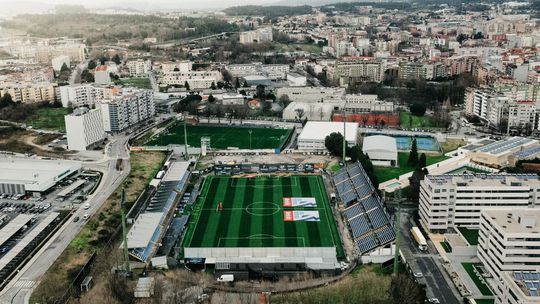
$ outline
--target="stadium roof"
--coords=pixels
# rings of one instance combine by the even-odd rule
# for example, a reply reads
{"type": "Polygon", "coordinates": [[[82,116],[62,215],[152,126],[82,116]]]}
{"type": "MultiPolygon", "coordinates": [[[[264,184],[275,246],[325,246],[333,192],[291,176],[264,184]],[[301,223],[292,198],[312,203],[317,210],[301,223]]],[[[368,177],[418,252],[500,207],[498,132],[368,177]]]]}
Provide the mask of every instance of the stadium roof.
{"type": "MultiPolygon", "coordinates": [[[[298,140],[307,140],[320,141],[325,139],[330,134],[335,132],[339,133],[343,135],[344,129],[344,124],[341,122],[334,122],[312,121],[308,121],[303,128],[301,133],[298,138],[298,140]]],[[[356,142],[357,138],[358,128],[358,123],[347,122],[345,127],[345,131],[346,141],[351,142],[356,142]]]]}
{"type": "Polygon", "coordinates": [[[150,242],[155,231],[157,226],[158,226],[163,215],[163,212],[154,212],[150,213],[141,213],[134,223],[127,236],[128,249],[137,248],[142,248],[147,247],[150,242]]]}
{"type": "Polygon", "coordinates": [[[56,183],[73,172],[81,169],[81,162],[61,160],[49,160],[12,157],[0,157],[0,184],[23,184],[26,191],[36,191],[40,192],[45,191],[51,187],[56,183]]]}
{"type": "Polygon", "coordinates": [[[183,178],[187,171],[189,166],[189,162],[181,161],[173,161],[175,162],[171,162],[171,165],[162,179],[162,181],[166,182],[167,181],[179,181],[183,178]]]}
{"type": "Polygon", "coordinates": [[[397,146],[396,139],[393,137],[381,135],[374,135],[370,136],[364,137],[363,142],[363,148],[362,148],[364,152],[371,152],[380,151],[397,153],[397,146]]]}

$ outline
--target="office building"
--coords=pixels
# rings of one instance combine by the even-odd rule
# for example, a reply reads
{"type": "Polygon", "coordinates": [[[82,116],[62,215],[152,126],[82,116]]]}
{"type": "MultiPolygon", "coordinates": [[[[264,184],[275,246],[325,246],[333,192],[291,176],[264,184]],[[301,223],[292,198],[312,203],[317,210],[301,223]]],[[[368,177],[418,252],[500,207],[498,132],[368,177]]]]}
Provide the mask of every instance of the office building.
{"type": "Polygon", "coordinates": [[[539,295],[540,281],[540,208],[510,208],[497,210],[489,209],[484,209],[481,213],[477,255],[489,274],[487,281],[491,286],[495,296],[495,304],[528,304],[537,303],[540,299],[539,295]]]}
{"type": "Polygon", "coordinates": [[[420,193],[420,204],[419,209],[420,221],[425,230],[436,232],[444,232],[451,228],[462,226],[473,228],[478,228],[480,224],[480,214],[482,210],[493,208],[514,208],[535,206],[540,198],[540,177],[533,174],[503,174],[499,175],[487,174],[466,175],[429,175],[421,182],[420,193]]]}

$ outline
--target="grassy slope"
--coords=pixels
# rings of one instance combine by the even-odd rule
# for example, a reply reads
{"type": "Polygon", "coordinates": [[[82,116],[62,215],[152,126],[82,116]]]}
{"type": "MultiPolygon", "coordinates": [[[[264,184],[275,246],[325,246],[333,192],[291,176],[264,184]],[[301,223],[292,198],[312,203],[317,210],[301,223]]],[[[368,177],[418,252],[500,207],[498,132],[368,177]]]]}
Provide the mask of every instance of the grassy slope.
{"type": "Polygon", "coordinates": [[[390,287],[391,276],[383,274],[378,265],[367,265],[353,271],[352,275],[348,276],[339,282],[332,285],[300,292],[277,294],[271,296],[272,303],[301,303],[305,304],[332,303],[354,303],[358,304],[391,303],[388,291],[390,287]]]}
{"type": "Polygon", "coordinates": [[[61,131],[65,131],[65,124],[64,115],[68,114],[69,110],[65,108],[50,108],[47,107],[43,108],[39,108],[35,114],[29,118],[24,121],[24,123],[36,129],[40,129],[61,131]]]}
{"type": "MultiPolygon", "coordinates": [[[[375,167],[375,173],[378,179],[381,183],[398,177],[403,174],[414,171],[414,166],[408,166],[407,162],[410,153],[405,152],[399,152],[398,157],[399,167],[375,167]]],[[[448,159],[448,157],[443,155],[436,156],[426,155],[427,165],[429,165],[448,159]]]]}
{"type": "MultiPolygon", "coordinates": [[[[233,179],[226,177],[209,177],[205,183],[203,195],[205,200],[195,208],[197,213],[190,224],[190,228],[182,246],[190,244],[194,246],[211,247],[217,246],[222,247],[282,247],[289,246],[293,247],[304,246],[324,247],[338,245],[338,256],[344,255],[338,233],[334,223],[330,207],[320,181],[320,177],[314,176],[297,177],[244,179],[233,179]],[[290,196],[301,197],[315,197],[319,205],[319,214],[322,222],[283,222],[282,198],[290,196]],[[254,203],[258,205],[253,208],[267,208],[250,210],[253,212],[264,213],[269,212],[274,214],[264,215],[254,215],[245,211],[254,203]],[[252,238],[253,235],[276,236],[276,239],[268,238],[252,238]],[[219,202],[223,202],[224,210],[220,212],[215,211],[219,202]],[[303,241],[297,237],[304,237],[303,241]],[[275,209],[270,205],[272,202],[275,209]]],[[[290,210],[301,210],[301,208],[294,208],[290,210]]]]}
{"type": "MultiPolygon", "coordinates": [[[[250,147],[250,139],[249,130],[252,130],[251,139],[251,145],[253,149],[269,149],[281,147],[292,130],[287,129],[254,128],[232,127],[204,126],[187,126],[188,142],[190,146],[200,147],[200,141],[201,137],[210,137],[210,143],[211,147],[219,149],[225,149],[228,147],[236,147],[245,149],[250,147]]],[[[182,124],[178,124],[170,129],[169,133],[163,134],[147,143],[147,145],[155,146],[157,145],[161,146],[171,144],[184,144],[184,133],[182,124]]]]}
{"type": "Polygon", "coordinates": [[[126,202],[128,206],[134,203],[139,194],[143,191],[146,186],[149,179],[154,175],[156,170],[160,167],[165,158],[165,154],[161,152],[137,152],[131,154],[131,172],[122,185],[112,194],[81,231],[71,242],[61,255],[48,270],[43,277],[41,282],[34,291],[31,296],[30,303],[40,302],[49,297],[57,297],[63,294],[66,290],[77,271],[87,260],[94,251],[104,247],[104,237],[120,223],[119,202],[122,188],[125,188],[126,202]]]}

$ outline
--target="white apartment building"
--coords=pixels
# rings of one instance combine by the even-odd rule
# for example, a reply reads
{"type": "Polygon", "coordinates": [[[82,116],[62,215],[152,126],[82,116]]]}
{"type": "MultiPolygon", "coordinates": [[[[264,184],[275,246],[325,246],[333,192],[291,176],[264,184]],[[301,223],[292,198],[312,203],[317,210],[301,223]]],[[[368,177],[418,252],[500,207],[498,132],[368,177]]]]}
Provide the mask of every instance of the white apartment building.
{"type": "Polygon", "coordinates": [[[53,58],[51,61],[52,66],[54,71],[59,72],[64,64],[69,68],[70,66],[70,57],[66,55],[63,55],[53,58]]]}
{"type": "Polygon", "coordinates": [[[161,82],[164,84],[178,86],[184,86],[187,81],[189,85],[190,90],[196,90],[207,89],[211,87],[212,83],[217,84],[222,78],[222,74],[218,71],[213,70],[211,71],[198,71],[180,72],[180,71],[164,74],[161,82]]]}
{"type": "Polygon", "coordinates": [[[342,102],[345,95],[345,88],[317,87],[282,87],[277,89],[276,93],[276,97],[280,97],[286,94],[290,100],[293,101],[305,103],[338,102],[342,102]]]}
{"type": "Polygon", "coordinates": [[[73,85],[63,86],[59,87],[60,97],[61,102],[63,107],[71,107],[75,108],[83,106],[87,106],[88,107],[98,103],[104,99],[109,99],[121,91],[120,87],[110,86],[97,86],[90,84],[75,84],[73,85]]]}
{"type": "Polygon", "coordinates": [[[56,43],[52,43],[46,39],[35,42],[15,42],[7,44],[4,48],[8,53],[23,59],[33,59],[38,62],[45,63],[51,62],[52,59],[56,57],[65,55],[69,57],[71,61],[79,62],[85,60],[86,56],[86,44],[70,41],[65,41],[56,43]]]}
{"type": "Polygon", "coordinates": [[[480,224],[480,214],[483,209],[528,207],[535,206],[540,197],[540,178],[533,174],[498,175],[488,174],[477,174],[475,175],[429,175],[421,182],[419,215],[421,223],[425,230],[436,232],[443,232],[449,229],[459,226],[478,228],[480,224]]]}
{"type": "Polygon", "coordinates": [[[507,209],[484,209],[481,213],[477,255],[492,278],[487,280],[491,286],[496,299],[496,304],[527,304],[538,303],[540,299],[538,292],[540,285],[540,208],[509,208],[507,209]]]}
{"type": "Polygon", "coordinates": [[[105,132],[114,133],[120,132],[128,128],[151,118],[155,116],[155,107],[152,90],[146,90],[131,88],[128,89],[124,88],[121,93],[118,94],[109,99],[106,99],[101,102],[101,108],[103,120],[103,125],[105,132]]]}
{"type": "Polygon", "coordinates": [[[340,86],[344,87],[359,82],[381,82],[384,77],[384,67],[382,63],[371,58],[364,58],[359,58],[347,59],[342,61],[338,61],[335,67],[333,78],[339,81],[340,86]]]}
{"type": "Polygon", "coordinates": [[[287,76],[287,82],[289,86],[294,87],[305,87],[307,84],[307,77],[296,73],[288,73],[287,76]]]}
{"type": "Polygon", "coordinates": [[[133,60],[129,61],[128,60],[126,64],[129,70],[129,73],[131,77],[145,77],[150,72],[152,68],[152,63],[148,60],[139,59],[137,60],[133,60]]]}
{"type": "Polygon", "coordinates": [[[176,62],[170,62],[162,63],[161,68],[163,74],[165,74],[175,72],[189,73],[192,69],[193,62],[191,61],[178,61],[176,62]]]}
{"type": "Polygon", "coordinates": [[[111,84],[110,73],[108,69],[108,66],[104,65],[101,65],[96,67],[94,77],[94,83],[100,85],[107,85],[111,84]]]}
{"type": "Polygon", "coordinates": [[[221,98],[223,106],[224,105],[244,105],[245,103],[245,96],[241,94],[226,93],[224,94],[223,94],[221,98]]]}
{"type": "Polygon", "coordinates": [[[90,106],[96,103],[95,89],[94,86],[90,84],[77,84],[64,86],[59,87],[60,94],[60,98],[63,107],[71,107],[90,106]]]}
{"type": "Polygon", "coordinates": [[[286,79],[288,74],[290,70],[290,66],[285,64],[272,64],[264,65],[261,63],[253,63],[249,64],[236,64],[228,65],[226,68],[231,74],[234,77],[242,78],[241,77],[257,75],[264,76],[271,80],[279,80],[286,79]]]}
{"type": "Polygon", "coordinates": [[[245,31],[240,33],[240,43],[243,44],[256,43],[265,42],[269,42],[273,41],[273,36],[272,27],[263,27],[265,28],[261,28],[251,31],[245,31]]]}
{"type": "Polygon", "coordinates": [[[102,142],[105,138],[105,132],[103,126],[103,121],[100,109],[94,109],[90,110],[85,107],[75,109],[73,113],[65,116],[65,122],[68,146],[68,150],[81,151],[86,150],[94,145],[102,142]]]}
{"type": "Polygon", "coordinates": [[[28,103],[47,102],[54,102],[56,98],[56,90],[57,84],[53,83],[45,82],[36,83],[32,82],[2,82],[0,85],[0,97],[4,96],[5,94],[9,94],[14,102],[28,103]]]}

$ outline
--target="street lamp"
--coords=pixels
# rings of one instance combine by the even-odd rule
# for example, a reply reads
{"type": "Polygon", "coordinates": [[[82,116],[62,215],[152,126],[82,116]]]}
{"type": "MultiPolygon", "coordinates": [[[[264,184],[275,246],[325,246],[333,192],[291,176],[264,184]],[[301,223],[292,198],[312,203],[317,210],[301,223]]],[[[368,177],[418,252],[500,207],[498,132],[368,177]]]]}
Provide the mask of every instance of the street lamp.
{"type": "Polygon", "coordinates": [[[250,151],[252,148],[252,130],[247,131],[249,132],[250,144],[250,151]]]}

